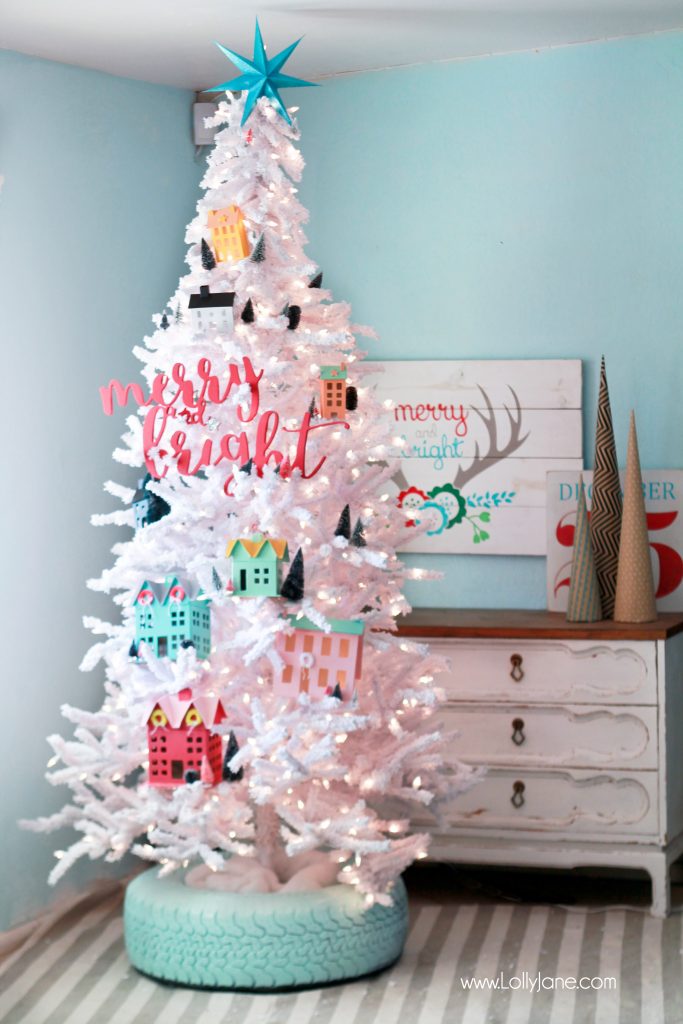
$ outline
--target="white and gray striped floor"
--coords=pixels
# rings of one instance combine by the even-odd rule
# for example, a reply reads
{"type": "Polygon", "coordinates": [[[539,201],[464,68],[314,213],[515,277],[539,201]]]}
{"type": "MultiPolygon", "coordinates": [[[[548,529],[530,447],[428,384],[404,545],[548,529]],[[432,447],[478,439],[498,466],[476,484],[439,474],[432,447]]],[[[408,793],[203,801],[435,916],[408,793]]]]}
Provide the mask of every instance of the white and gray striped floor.
{"type": "MultiPolygon", "coordinates": [[[[403,957],[391,970],[370,979],[319,990],[271,996],[205,992],[165,987],[140,976],[129,966],[123,947],[120,888],[85,900],[46,922],[0,962],[0,1020],[5,1024],[218,1024],[452,1024],[683,1024],[683,915],[676,913],[664,922],[637,910],[596,908],[589,895],[585,905],[568,909],[516,901],[488,884],[486,875],[452,873],[449,885],[436,869],[425,868],[412,887],[411,929],[403,957]],[[465,990],[461,979],[503,977],[508,984],[525,973],[530,977],[616,977],[616,990],[523,989],[465,990]]],[[[630,881],[629,896],[644,899],[646,889],[630,881]]],[[[605,898],[606,886],[593,882],[593,898],[605,898]]]]}

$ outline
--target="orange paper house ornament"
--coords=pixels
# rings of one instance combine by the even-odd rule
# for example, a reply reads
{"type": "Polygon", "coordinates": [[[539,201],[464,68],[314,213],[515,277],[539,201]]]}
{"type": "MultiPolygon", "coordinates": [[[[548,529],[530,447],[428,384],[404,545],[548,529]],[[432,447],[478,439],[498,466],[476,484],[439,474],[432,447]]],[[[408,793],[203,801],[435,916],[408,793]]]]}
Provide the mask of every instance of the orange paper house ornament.
{"type": "Polygon", "coordinates": [[[241,260],[249,256],[250,250],[243,215],[239,207],[234,204],[226,208],[209,211],[207,225],[211,231],[213,248],[217,262],[229,262],[241,260]]]}
{"type": "Polygon", "coordinates": [[[346,412],[347,374],[347,364],[343,363],[339,366],[322,366],[320,374],[320,414],[322,418],[344,420],[346,412]]]}

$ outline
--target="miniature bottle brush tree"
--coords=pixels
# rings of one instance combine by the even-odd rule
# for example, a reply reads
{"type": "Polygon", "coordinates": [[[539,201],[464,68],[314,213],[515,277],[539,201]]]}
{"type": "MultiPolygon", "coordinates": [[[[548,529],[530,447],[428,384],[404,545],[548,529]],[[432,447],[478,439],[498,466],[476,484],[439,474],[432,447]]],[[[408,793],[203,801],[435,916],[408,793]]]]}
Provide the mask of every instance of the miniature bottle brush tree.
{"type": "MultiPolygon", "coordinates": [[[[51,735],[50,782],[71,787],[70,801],[56,814],[28,824],[37,831],[73,826],[78,838],[57,856],[50,880],[55,883],[80,856],[117,861],[128,851],[161,866],[162,874],[202,861],[216,871],[244,856],[279,873],[286,860],[318,850],[332,865],[332,877],[357,888],[367,901],[390,901],[392,882],[413,859],[427,855],[428,835],[410,833],[409,817],[416,804],[431,805],[469,785],[477,773],[456,762],[445,765],[441,737],[432,717],[440,704],[433,680],[442,664],[423,647],[394,637],[395,619],[410,609],[401,589],[407,579],[429,578],[428,572],[403,566],[395,550],[410,529],[385,486],[396,469],[393,440],[372,391],[363,387],[363,356],[353,336],[372,333],[351,323],[349,305],[334,301],[304,249],[307,213],[296,197],[303,168],[298,128],[278,101],[243,95],[222,100],[212,121],[219,129],[203,181],[204,192],[186,234],[188,270],[137,355],[145,381],[100,389],[106,414],[128,404],[126,430],[113,458],[144,477],[145,498],[164,511],[114,548],[115,562],[88,586],[113,596],[119,621],[83,620],[97,639],[80,666],[87,672],[104,663],[104,700],[98,712],[62,708],[75,730],[71,740],[51,735]],[[237,241],[214,250],[226,210],[238,228],[237,241]]],[[[94,524],[134,525],[135,489],[110,481],[104,486],[125,508],[93,517],[94,524]]]]}

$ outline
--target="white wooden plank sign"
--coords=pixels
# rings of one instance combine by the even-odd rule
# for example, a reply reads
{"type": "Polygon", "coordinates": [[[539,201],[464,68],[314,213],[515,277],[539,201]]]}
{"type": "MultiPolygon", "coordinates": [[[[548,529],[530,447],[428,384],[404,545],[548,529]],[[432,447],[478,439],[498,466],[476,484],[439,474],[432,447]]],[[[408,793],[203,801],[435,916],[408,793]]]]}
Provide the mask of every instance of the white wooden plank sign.
{"type": "MultiPolygon", "coordinates": [[[[683,611],[683,470],[643,470],[642,475],[657,607],[661,611],[683,611]]],[[[548,499],[546,524],[548,549],[547,564],[547,603],[549,611],[566,611],[571,571],[572,551],[578,492],[578,472],[552,471],[548,473],[547,488],[548,499]]],[[[587,507],[590,514],[592,494],[592,471],[583,470],[587,507]]]]}
{"type": "Polygon", "coordinates": [[[401,549],[418,552],[545,555],[545,489],[548,470],[580,469],[582,453],[581,400],[581,362],[577,360],[494,360],[488,361],[404,361],[364,364],[371,373],[362,383],[375,387],[401,445],[395,450],[401,459],[401,468],[394,478],[395,496],[410,525],[428,526],[401,549]]]}

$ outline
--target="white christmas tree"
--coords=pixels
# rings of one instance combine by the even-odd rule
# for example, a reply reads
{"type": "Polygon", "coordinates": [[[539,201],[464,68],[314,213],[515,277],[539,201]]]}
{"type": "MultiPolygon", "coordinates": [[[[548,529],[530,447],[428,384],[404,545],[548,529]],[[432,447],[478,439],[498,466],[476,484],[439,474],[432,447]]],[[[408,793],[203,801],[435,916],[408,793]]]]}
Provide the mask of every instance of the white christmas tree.
{"type": "MultiPolygon", "coordinates": [[[[52,736],[49,781],[71,787],[71,801],[59,813],[29,824],[38,831],[71,825],[81,835],[67,851],[58,851],[53,883],[81,856],[116,861],[127,851],[161,864],[163,873],[201,861],[232,888],[269,890],[348,882],[372,900],[389,900],[392,881],[414,859],[427,855],[428,835],[409,832],[410,808],[436,804],[471,784],[477,772],[446,758],[434,716],[441,698],[432,681],[442,665],[426,648],[394,636],[395,618],[410,610],[401,590],[406,579],[428,578],[426,571],[406,569],[395,555],[407,527],[386,486],[396,468],[395,441],[371,389],[363,387],[364,365],[353,335],[371,333],[350,323],[349,305],[333,302],[304,251],[306,212],[296,197],[304,162],[296,146],[298,130],[268,98],[260,98],[243,126],[245,99],[226,98],[212,121],[219,129],[194,219],[187,230],[189,268],[152,335],[137,349],[145,384],[102,388],[105,411],[133,402],[117,461],[150,473],[142,503],[151,498],[155,511],[130,539],[114,546],[115,564],[88,586],[112,595],[121,612],[120,625],[87,618],[84,623],[99,638],[83,661],[82,670],[106,665],[105,702],[95,714],[65,705],[62,712],[75,727],[73,739],[52,736]],[[196,755],[173,770],[171,751],[159,744],[175,728],[196,755]],[[327,407],[325,384],[347,396],[357,391],[357,408],[327,407]],[[160,638],[151,618],[158,605],[177,631],[160,638]],[[282,596],[263,593],[264,575],[282,572],[282,596]],[[183,645],[183,626],[192,615],[198,633],[183,645]]],[[[109,481],[104,487],[127,507],[92,519],[95,524],[133,524],[132,489],[109,481]]]]}

